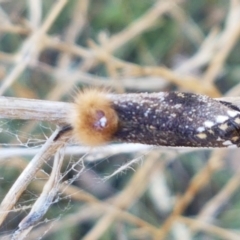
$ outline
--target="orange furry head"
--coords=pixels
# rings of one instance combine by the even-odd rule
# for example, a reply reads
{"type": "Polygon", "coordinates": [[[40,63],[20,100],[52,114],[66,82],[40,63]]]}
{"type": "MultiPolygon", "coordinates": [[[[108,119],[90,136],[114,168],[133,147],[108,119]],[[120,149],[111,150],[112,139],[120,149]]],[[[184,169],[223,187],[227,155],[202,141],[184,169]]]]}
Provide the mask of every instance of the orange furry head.
{"type": "Polygon", "coordinates": [[[117,130],[118,126],[118,116],[112,106],[111,101],[107,97],[107,93],[103,91],[96,89],[88,89],[81,92],[76,96],[75,103],[75,107],[73,115],[71,119],[70,119],[73,130],[75,137],[81,144],[91,146],[95,146],[104,144],[112,140],[112,137],[117,130]]]}

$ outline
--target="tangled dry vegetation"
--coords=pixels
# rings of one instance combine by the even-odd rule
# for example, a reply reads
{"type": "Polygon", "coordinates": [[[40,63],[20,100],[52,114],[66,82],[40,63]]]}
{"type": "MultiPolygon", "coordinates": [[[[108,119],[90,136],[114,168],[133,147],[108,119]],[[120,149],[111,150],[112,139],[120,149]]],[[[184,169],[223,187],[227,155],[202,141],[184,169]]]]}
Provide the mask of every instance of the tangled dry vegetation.
{"type": "Polygon", "coordinates": [[[74,145],[69,140],[69,136],[64,136],[57,142],[52,142],[59,130],[54,130],[67,113],[68,104],[61,101],[71,101],[74,91],[85,86],[104,86],[116,92],[164,91],[177,90],[205,94],[215,98],[224,97],[237,97],[240,93],[239,49],[240,25],[240,1],[180,1],[176,0],[140,1],[117,0],[113,1],[66,0],[50,1],[32,0],[10,1],[0,2],[0,38],[1,42],[0,57],[1,95],[16,97],[11,103],[5,103],[5,98],[1,99],[1,118],[8,118],[1,123],[0,149],[1,163],[1,210],[0,218],[2,239],[49,239],[215,239],[240,239],[239,189],[240,179],[239,150],[174,149],[156,148],[146,146],[118,144],[92,149],[74,145]],[[43,104],[35,100],[23,100],[19,98],[42,99],[50,101],[43,104]],[[32,113],[26,117],[23,110],[26,106],[32,113]],[[10,119],[31,119],[36,121],[15,121],[10,119]]]}

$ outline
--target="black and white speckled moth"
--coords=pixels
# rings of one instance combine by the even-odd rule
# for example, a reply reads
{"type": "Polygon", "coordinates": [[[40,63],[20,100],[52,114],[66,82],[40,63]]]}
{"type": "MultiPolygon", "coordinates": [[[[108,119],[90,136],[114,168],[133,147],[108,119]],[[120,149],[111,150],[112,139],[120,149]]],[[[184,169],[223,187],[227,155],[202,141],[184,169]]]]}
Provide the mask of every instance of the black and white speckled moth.
{"type": "Polygon", "coordinates": [[[70,114],[69,121],[70,125],[62,130],[72,130],[75,137],[79,142],[85,145],[94,146],[103,144],[114,141],[119,142],[140,143],[152,145],[177,147],[181,146],[188,147],[240,147],[240,111],[237,107],[226,102],[215,100],[206,96],[196,94],[177,92],[144,93],[134,94],[109,94],[105,92],[94,89],[89,89],[79,93],[76,97],[74,111],[70,114]]]}

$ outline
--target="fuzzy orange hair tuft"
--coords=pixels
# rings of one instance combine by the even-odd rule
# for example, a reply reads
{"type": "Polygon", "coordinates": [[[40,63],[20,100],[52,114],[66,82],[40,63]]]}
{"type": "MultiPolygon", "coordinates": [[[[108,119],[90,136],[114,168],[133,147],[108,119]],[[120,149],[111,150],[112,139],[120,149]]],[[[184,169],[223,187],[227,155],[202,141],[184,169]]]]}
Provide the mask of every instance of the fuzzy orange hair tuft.
{"type": "Polygon", "coordinates": [[[79,92],[75,99],[75,108],[73,114],[70,119],[71,124],[73,128],[74,137],[78,141],[83,145],[94,146],[105,144],[112,140],[112,137],[117,130],[118,126],[118,116],[114,109],[113,109],[111,101],[107,97],[107,92],[97,89],[86,89],[83,91],[79,92]]]}

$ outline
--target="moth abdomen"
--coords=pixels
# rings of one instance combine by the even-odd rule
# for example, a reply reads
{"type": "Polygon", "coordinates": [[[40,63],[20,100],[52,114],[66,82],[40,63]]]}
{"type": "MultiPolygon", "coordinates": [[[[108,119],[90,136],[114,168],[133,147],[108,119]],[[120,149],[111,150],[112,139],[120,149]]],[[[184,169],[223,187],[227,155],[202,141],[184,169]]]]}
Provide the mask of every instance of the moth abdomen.
{"type": "Polygon", "coordinates": [[[143,94],[129,94],[114,96],[113,106],[119,115],[119,122],[121,126],[115,134],[115,138],[130,142],[139,142],[147,144],[177,147],[177,146],[196,147],[239,147],[240,112],[223,104],[220,102],[206,96],[188,93],[172,92],[161,93],[143,94]]]}

